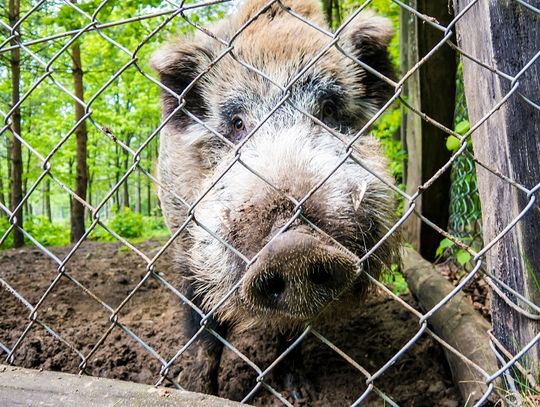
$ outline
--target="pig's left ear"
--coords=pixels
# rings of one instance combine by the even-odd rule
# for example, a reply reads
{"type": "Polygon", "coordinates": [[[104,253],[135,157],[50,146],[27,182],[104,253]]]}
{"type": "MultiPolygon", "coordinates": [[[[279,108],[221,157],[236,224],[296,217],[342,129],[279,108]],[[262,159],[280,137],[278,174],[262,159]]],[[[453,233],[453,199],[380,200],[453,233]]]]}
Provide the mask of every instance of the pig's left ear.
{"type": "MultiPolygon", "coordinates": [[[[212,53],[206,47],[191,40],[182,39],[169,43],[154,53],[150,61],[150,66],[158,72],[161,83],[167,88],[179,95],[189,87],[189,91],[182,96],[186,101],[186,108],[193,113],[199,116],[204,115],[207,109],[204,103],[204,99],[201,95],[202,91],[200,83],[192,83],[201,72],[206,69],[212,60],[212,53]]],[[[170,114],[178,105],[178,101],[177,97],[166,91],[162,91],[162,112],[164,117],[170,114]]],[[[177,114],[178,118],[183,116],[177,114]]]]}
{"type": "MultiPolygon", "coordinates": [[[[371,11],[360,12],[346,27],[343,32],[342,37],[349,46],[352,47],[352,52],[356,58],[386,77],[392,79],[395,77],[388,51],[388,46],[394,34],[394,30],[391,21],[385,17],[377,16],[371,11]]],[[[368,73],[362,76],[361,81],[367,94],[365,96],[371,99],[379,106],[385,103],[392,94],[392,87],[386,82],[372,74],[368,73]]]]}

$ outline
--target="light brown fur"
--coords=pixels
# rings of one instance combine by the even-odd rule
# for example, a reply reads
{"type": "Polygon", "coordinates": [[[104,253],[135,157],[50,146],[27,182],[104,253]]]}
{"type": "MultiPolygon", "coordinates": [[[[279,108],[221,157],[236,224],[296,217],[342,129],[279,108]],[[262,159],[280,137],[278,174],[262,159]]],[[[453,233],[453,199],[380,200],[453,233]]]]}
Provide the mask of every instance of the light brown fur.
{"type": "MultiPolygon", "coordinates": [[[[329,30],[316,0],[284,1],[274,4],[261,13],[268,0],[247,1],[230,18],[208,28],[218,40],[198,31],[194,37],[175,40],[157,52],[152,61],[153,67],[174,86],[175,77],[185,79],[186,85],[203,72],[190,91],[194,96],[193,102],[188,91],[185,95],[188,111],[191,103],[203,103],[204,120],[208,126],[223,132],[220,116],[224,101],[245,95],[256,95],[266,101],[279,100],[283,88],[324,48],[333,40],[285,11],[289,7],[324,30],[329,30]],[[270,81],[241,65],[239,60],[269,76],[270,81]],[[233,51],[215,62],[231,41],[233,51]],[[240,28],[250,21],[249,25],[239,32],[240,28]]],[[[187,215],[187,206],[181,203],[179,198],[191,204],[210,187],[233,158],[231,147],[216,148],[213,144],[217,136],[183,117],[178,119],[173,117],[162,132],[158,175],[162,185],[159,192],[168,225],[173,231],[182,225],[187,215]]],[[[236,165],[220,182],[229,193],[227,198],[213,189],[194,211],[198,220],[212,224],[218,220],[222,223],[212,231],[241,250],[248,258],[259,251],[272,235],[265,236],[256,242],[249,238],[249,227],[265,228],[261,222],[243,227],[234,217],[243,210],[248,218],[265,219],[264,212],[273,206],[280,207],[283,199],[262,181],[236,165]],[[258,198],[240,198],[249,196],[249,187],[258,198]],[[237,237],[245,233],[247,241],[237,237]]],[[[276,150],[269,141],[263,156],[257,152],[265,148],[261,137],[274,137],[281,128],[305,119],[300,115],[291,119],[284,112],[285,120],[271,118],[244,148],[247,158],[251,148],[255,152],[250,162],[272,179],[281,191],[300,201],[332,167],[330,157],[326,159],[328,163],[310,167],[316,158],[317,145],[313,144],[313,156],[293,157],[295,148],[302,152],[303,139],[295,140],[289,136],[290,149],[276,150]]],[[[325,212],[328,233],[344,230],[354,231],[356,219],[341,220],[331,207],[322,210],[324,203],[333,200],[338,205],[350,205],[350,197],[344,196],[341,202],[338,194],[346,194],[349,187],[339,185],[339,176],[351,184],[364,177],[370,184],[361,209],[356,214],[349,208],[348,213],[362,220],[364,229],[371,221],[377,228],[370,231],[375,241],[391,227],[393,206],[392,191],[367,172],[357,168],[354,180],[351,162],[351,169],[339,170],[306,204],[313,212],[325,212]]],[[[207,233],[191,225],[180,239],[178,247],[179,257],[189,256],[189,275],[207,311],[242,277],[243,270],[230,271],[231,264],[240,262],[217,242],[212,250],[219,250],[219,257],[211,257],[207,233]]],[[[332,47],[303,75],[336,82],[344,91],[344,108],[354,112],[357,128],[366,121],[383,98],[378,91],[373,92],[365,70],[336,48],[332,47]]],[[[338,43],[346,53],[362,59],[362,55],[376,54],[375,64],[385,50],[394,32],[388,20],[363,11],[345,27],[338,43]]],[[[357,155],[379,176],[391,182],[387,172],[387,163],[376,140],[364,135],[355,144],[357,155]]],[[[257,312],[247,309],[235,294],[216,314],[223,320],[248,323],[257,322],[257,312]]],[[[381,266],[391,258],[395,243],[392,236],[369,262],[371,275],[378,275],[381,266]]],[[[272,107],[258,107],[254,101],[245,120],[252,127],[265,117],[272,107]]],[[[178,101],[164,92],[163,107],[165,118],[175,107],[178,101]]],[[[293,102],[308,110],[316,109],[312,101],[301,97],[293,102]]],[[[281,316],[276,319],[276,324],[292,322],[281,316]]],[[[330,154],[331,147],[327,146],[322,154],[330,154]]],[[[276,226],[267,225],[269,230],[276,232],[276,226]]],[[[298,90],[296,84],[289,88],[291,92],[298,90]]],[[[358,239],[344,236],[341,241],[358,239]]],[[[174,91],[180,95],[185,90],[181,88],[174,91]]],[[[283,213],[284,220],[291,214],[283,213]]],[[[273,216],[267,222],[276,222],[273,216]]]]}

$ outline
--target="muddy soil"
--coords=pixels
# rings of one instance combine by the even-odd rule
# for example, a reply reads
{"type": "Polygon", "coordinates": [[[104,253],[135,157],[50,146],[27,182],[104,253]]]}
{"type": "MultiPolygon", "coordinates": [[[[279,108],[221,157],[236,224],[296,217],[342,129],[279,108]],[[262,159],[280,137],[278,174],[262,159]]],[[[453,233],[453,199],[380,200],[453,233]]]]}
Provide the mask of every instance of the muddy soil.
{"type": "MultiPolygon", "coordinates": [[[[66,265],[66,276],[62,276],[43,299],[36,315],[37,319],[16,349],[13,363],[18,366],[77,373],[82,355],[92,354],[84,371],[91,375],[151,384],[158,381],[161,365],[157,357],[167,361],[172,358],[187,341],[181,326],[184,313],[179,299],[169,290],[152,278],[147,280],[119,312],[118,319],[128,330],[112,325],[109,318],[112,313],[95,298],[114,309],[120,305],[145,274],[146,263],[136,254],[117,243],[84,242],[66,265]],[[63,339],[57,339],[41,325],[39,320],[63,339]],[[147,344],[146,348],[130,335],[135,335],[147,344]],[[92,295],[79,286],[74,281],[85,287],[92,295]]],[[[382,366],[414,336],[418,329],[418,320],[399,303],[382,295],[375,295],[349,319],[317,328],[320,332],[365,369],[372,373],[382,366]]],[[[442,350],[431,338],[424,336],[375,382],[376,386],[401,406],[435,406],[454,407],[462,404],[451,378],[442,350]]],[[[337,353],[314,336],[309,334],[301,346],[311,392],[300,388],[300,393],[309,395],[297,404],[313,406],[346,406],[355,401],[366,388],[364,376],[337,353]]],[[[26,248],[0,251],[0,276],[28,302],[35,306],[58,276],[57,265],[36,248],[26,248]]],[[[227,348],[222,359],[219,381],[221,397],[240,401],[256,384],[254,370],[227,348]]],[[[30,310],[8,290],[0,287],[0,344],[12,348],[30,324],[30,310]]],[[[231,333],[230,341],[263,370],[278,356],[273,333],[259,329],[240,334],[231,333]]],[[[156,265],[156,271],[174,286],[180,287],[166,254],[156,265]]],[[[188,349],[172,367],[169,373],[171,378],[176,378],[183,368],[193,362],[193,353],[188,349]]],[[[281,405],[275,397],[263,389],[250,402],[256,405],[281,405]]],[[[151,258],[163,242],[148,241],[136,247],[151,258]]],[[[384,402],[373,390],[362,405],[369,406],[384,406],[384,402]]],[[[60,259],[65,258],[71,247],[50,249],[60,259]]],[[[279,391],[281,385],[272,377],[269,382],[279,391]]],[[[0,346],[0,355],[4,360],[7,351],[0,346]]],[[[414,299],[405,295],[404,300],[414,305],[414,299]]],[[[287,357],[281,363],[288,364],[287,357]]]]}

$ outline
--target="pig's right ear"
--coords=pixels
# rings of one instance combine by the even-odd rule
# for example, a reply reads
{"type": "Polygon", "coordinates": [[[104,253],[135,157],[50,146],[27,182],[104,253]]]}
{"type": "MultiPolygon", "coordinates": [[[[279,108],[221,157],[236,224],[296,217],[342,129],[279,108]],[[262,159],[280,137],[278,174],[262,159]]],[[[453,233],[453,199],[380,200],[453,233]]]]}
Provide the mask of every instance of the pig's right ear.
{"type": "MultiPolygon", "coordinates": [[[[181,41],[168,44],[155,52],[150,61],[150,66],[158,72],[161,83],[177,95],[182,94],[187,87],[191,85],[189,90],[183,97],[186,101],[186,109],[200,118],[207,112],[207,107],[201,95],[201,84],[196,82],[192,85],[192,83],[200,73],[206,69],[212,60],[212,55],[210,51],[192,42],[185,42],[181,41]]],[[[162,90],[162,113],[165,118],[179,105],[178,98],[169,92],[162,90]]]]}

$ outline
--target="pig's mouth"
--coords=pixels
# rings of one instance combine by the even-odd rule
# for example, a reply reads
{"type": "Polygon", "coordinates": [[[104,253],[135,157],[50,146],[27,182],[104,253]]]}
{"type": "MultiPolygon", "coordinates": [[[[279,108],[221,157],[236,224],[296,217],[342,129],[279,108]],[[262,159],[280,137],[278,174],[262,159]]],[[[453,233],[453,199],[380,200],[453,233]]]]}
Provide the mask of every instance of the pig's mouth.
{"type": "Polygon", "coordinates": [[[282,234],[265,247],[257,260],[247,271],[240,293],[242,303],[256,313],[264,315],[272,314],[294,320],[307,320],[313,318],[355,283],[357,266],[354,258],[343,250],[324,243],[312,235],[292,230],[282,234]]]}

